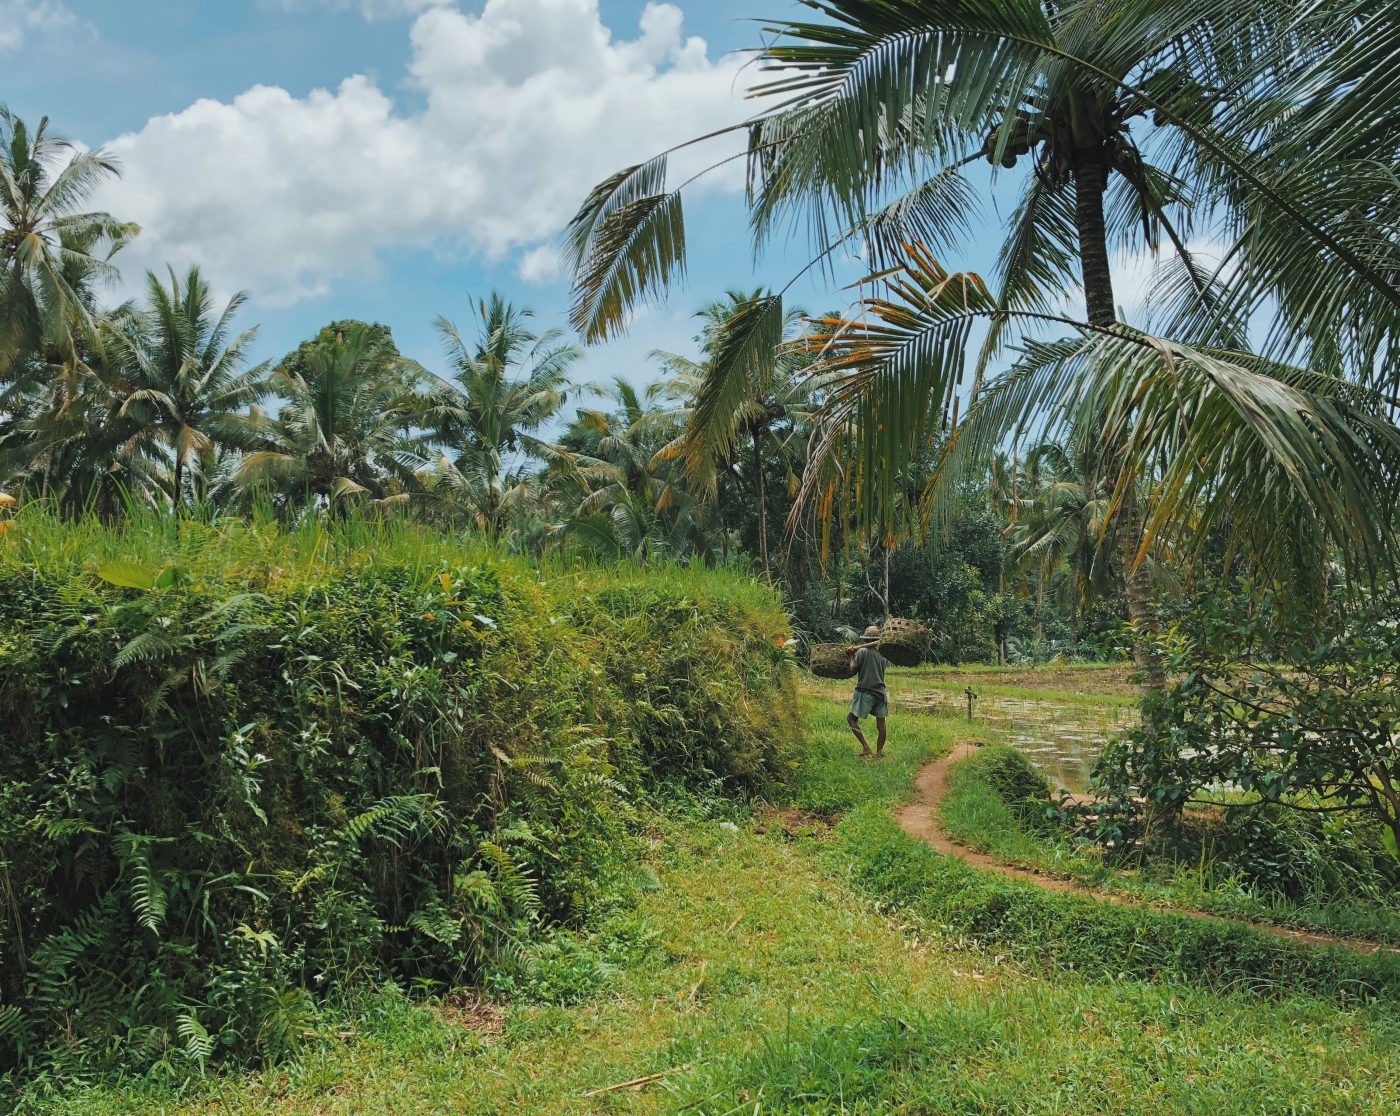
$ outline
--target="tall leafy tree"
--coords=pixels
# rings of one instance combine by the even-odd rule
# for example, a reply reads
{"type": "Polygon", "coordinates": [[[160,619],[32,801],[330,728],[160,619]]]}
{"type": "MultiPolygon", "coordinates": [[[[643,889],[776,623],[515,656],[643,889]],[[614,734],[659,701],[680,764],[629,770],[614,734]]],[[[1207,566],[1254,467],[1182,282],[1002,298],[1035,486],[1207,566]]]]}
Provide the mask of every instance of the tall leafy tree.
{"type": "MultiPolygon", "coordinates": [[[[1098,429],[1131,613],[1151,628],[1151,589],[1144,561],[1156,535],[1181,524],[1202,500],[1275,551],[1290,539],[1268,534],[1265,517],[1306,521],[1371,557],[1386,539],[1369,527],[1387,492],[1398,439],[1381,400],[1331,360],[1299,369],[1276,358],[1299,347],[1281,340],[1269,360],[1240,355],[1249,312],[1274,290],[1307,306],[1272,323],[1279,335],[1317,352],[1319,302],[1278,259],[1284,228],[1329,262],[1348,298],[1380,310],[1393,329],[1400,293],[1374,260],[1400,255],[1371,233],[1367,255],[1354,217],[1319,223],[1285,190],[1261,153],[1298,154],[1276,140],[1287,123],[1277,96],[1302,63],[1314,83],[1340,88],[1338,45],[1355,37],[1358,5],[1176,0],[951,0],[800,0],[823,20],[777,22],[758,62],[770,78],[755,90],[763,109],[747,123],[751,223],[761,241],[795,217],[806,218],[821,260],[846,243],[861,247],[890,288],[849,321],[832,319],[825,364],[845,378],[831,393],[826,450],[864,522],[885,530],[897,514],[904,468],[952,418],[961,388],[979,399],[975,430],[950,444],[983,460],[1008,430],[1024,430],[1045,417],[1098,429]],[[1111,255],[1114,246],[1170,253],[1173,319],[1191,345],[1148,336],[1117,323],[1111,255]],[[1016,198],[993,290],[974,276],[949,274],[933,259],[960,244],[979,193],[968,169],[982,160],[1010,179],[1016,198]],[[1216,218],[1245,279],[1203,266],[1188,249],[1194,213],[1216,218]],[[986,402],[984,374],[1012,339],[1027,352],[986,402]],[[1063,344],[1033,346],[1034,331],[1047,322],[1078,328],[1063,344]],[[1165,478],[1156,505],[1144,508],[1138,479],[1155,470],[1165,478]],[[978,359],[967,365],[971,325],[979,318],[990,326],[978,359]],[[1267,249],[1249,243],[1258,219],[1268,222],[1267,249]],[[1081,310],[1065,315],[1060,299],[1077,287],[1081,310]]],[[[637,301],[658,295],[683,268],[685,237],[679,190],[666,189],[666,155],[615,174],[593,190],[571,226],[576,272],[575,324],[592,340],[617,331],[637,301]]],[[[780,296],[753,300],[725,332],[698,408],[726,405],[730,369],[776,350],[784,313],[780,296]]],[[[1352,165],[1360,147],[1393,168],[1395,147],[1383,129],[1350,126],[1352,165]]],[[[1348,195],[1354,206],[1384,197],[1374,173],[1348,195]]],[[[1162,667],[1141,639],[1138,666],[1158,685],[1162,667]]],[[[1352,350],[1382,351],[1374,330],[1352,350]]]]}
{"type": "Polygon", "coordinates": [[[167,506],[170,477],[169,454],[157,427],[123,410],[130,390],[120,359],[114,357],[101,334],[80,347],[79,375],[57,386],[34,376],[12,385],[4,392],[0,422],[0,483],[30,498],[50,500],[67,515],[89,511],[106,518],[119,514],[130,501],[156,508],[167,506]]]}
{"type": "Polygon", "coordinates": [[[272,392],[285,401],[275,418],[254,414],[255,448],[244,456],[236,473],[237,483],[244,491],[262,491],[288,502],[317,501],[336,511],[360,496],[380,500],[410,492],[430,453],[426,440],[418,430],[422,414],[421,371],[402,357],[384,331],[360,322],[327,331],[273,371],[269,381],[272,392]]]}
{"type": "Polygon", "coordinates": [[[713,558],[721,530],[709,504],[695,496],[683,480],[677,456],[672,452],[685,422],[684,381],[660,380],[640,389],[619,377],[606,392],[609,409],[582,408],[561,443],[576,455],[574,476],[585,489],[564,531],[599,554],[643,560],[653,556],[713,558]]]}
{"type": "Polygon", "coordinates": [[[84,210],[88,199],[100,184],[118,172],[117,162],[103,150],[82,151],[50,132],[47,117],[33,128],[5,108],[0,106],[0,381],[13,379],[22,363],[35,357],[68,366],[77,363],[76,340],[92,320],[92,305],[84,280],[114,275],[109,256],[138,231],[135,225],[119,222],[106,213],[84,210]]]}
{"type": "Polygon", "coordinates": [[[675,451],[683,458],[689,479],[704,491],[715,492],[717,465],[727,469],[738,465],[749,479],[757,509],[759,558],[765,579],[771,580],[766,464],[774,454],[784,455],[790,439],[817,411],[822,381],[806,374],[811,361],[803,347],[791,343],[801,334],[803,312],[793,307],[786,310],[776,352],[768,353],[750,352],[741,359],[722,360],[722,349],[733,323],[768,296],[764,291],[731,290],[699,311],[704,326],[699,339],[703,360],[693,361],[674,353],[657,353],[668,373],[688,384],[694,398],[686,413],[686,425],[675,451]]]}
{"type": "Polygon", "coordinates": [[[535,331],[531,325],[532,313],[494,294],[476,304],[477,334],[469,341],[452,321],[440,317],[437,324],[452,375],[435,381],[424,423],[443,450],[430,482],[444,497],[466,505],[473,520],[490,538],[499,538],[511,514],[530,490],[532,476],[524,466],[526,457],[567,466],[560,449],[536,434],[565,406],[570,386],[570,370],[581,354],[576,347],[563,341],[559,330],[535,331]]]}
{"type": "Polygon", "coordinates": [[[1017,568],[1034,574],[1038,608],[1043,612],[1047,589],[1063,570],[1071,625],[1075,624],[1079,608],[1108,587],[1110,579],[1100,540],[1112,534],[1111,495],[1099,474],[1097,450],[1082,437],[1065,443],[1045,442],[1032,448],[1027,454],[1018,494],[1016,518],[1009,530],[1011,545],[1008,557],[1017,568]]]}
{"type": "Polygon", "coordinates": [[[198,268],[191,268],[183,278],[170,271],[168,286],[154,272],[147,275],[147,306],[116,317],[106,325],[111,335],[106,349],[114,356],[127,383],[120,414],[135,426],[156,431],[169,452],[171,501],[178,508],[185,502],[187,481],[200,491],[219,449],[248,449],[252,436],[246,410],[270,391],[266,364],[248,368],[248,350],[257,333],[256,326],[232,336],[232,320],[247,300],[243,293],[236,294],[219,310],[210,288],[198,268]]]}

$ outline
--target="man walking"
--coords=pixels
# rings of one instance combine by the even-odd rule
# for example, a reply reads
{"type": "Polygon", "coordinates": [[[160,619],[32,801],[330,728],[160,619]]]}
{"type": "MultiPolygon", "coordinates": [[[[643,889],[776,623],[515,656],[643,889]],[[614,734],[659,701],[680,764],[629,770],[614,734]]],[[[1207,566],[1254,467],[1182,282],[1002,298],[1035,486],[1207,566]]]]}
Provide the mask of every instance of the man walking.
{"type": "Polygon", "coordinates": [[[886,741],[886,721],[888,714],[888,700],[885,682],[886,660],[873,645],[880,637],[880,628],[872,624],[864,632],[865,645],[848,649],[848,665],[856,674],[856,686],[847,722],[861,746],[860,757],[883,758],[886,741]],[[875,751],[871,751],[869,744],[860,726],[861,718],[874,715],[878,732],[875,751]]]}

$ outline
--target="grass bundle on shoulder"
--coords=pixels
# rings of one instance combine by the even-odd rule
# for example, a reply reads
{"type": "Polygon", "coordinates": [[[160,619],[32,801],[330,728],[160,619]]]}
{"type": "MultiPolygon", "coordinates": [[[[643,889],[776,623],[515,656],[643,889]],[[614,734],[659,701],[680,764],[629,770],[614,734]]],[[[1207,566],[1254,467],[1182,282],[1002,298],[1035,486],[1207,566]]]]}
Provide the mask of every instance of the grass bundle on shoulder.
{"type": "Polygon", "coordinates": [[[882,627],[878,649],[881,655],[894,665],[902,667],[912,667],[920,665],[930,654],[932,640],[931,633],[927,627],[915,621],[901,618],[890,618],[882,627]]]}

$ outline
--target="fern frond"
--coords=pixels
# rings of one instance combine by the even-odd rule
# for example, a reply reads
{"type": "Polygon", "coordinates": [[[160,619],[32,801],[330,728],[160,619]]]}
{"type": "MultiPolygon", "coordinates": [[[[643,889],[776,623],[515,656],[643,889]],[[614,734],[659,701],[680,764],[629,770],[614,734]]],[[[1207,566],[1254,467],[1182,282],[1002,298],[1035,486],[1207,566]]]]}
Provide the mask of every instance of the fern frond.
{"type": "Polygon", "coordinates": [[[137,662],[148,662],[170,657],[187,645],[188,639],[160,630],[148,630],[139,634],[121,648],[113,658],[112,667],[119,670],[137,662]]]}
{"type": "Polygon", "coordinates": [[[212,1056],[215,1046],[215,1039],[201,1023],[192,1011],[187,1011],[176,1018],[176,1032],[183,1044],[184,1054],[202,1066],[212,1056]]]}

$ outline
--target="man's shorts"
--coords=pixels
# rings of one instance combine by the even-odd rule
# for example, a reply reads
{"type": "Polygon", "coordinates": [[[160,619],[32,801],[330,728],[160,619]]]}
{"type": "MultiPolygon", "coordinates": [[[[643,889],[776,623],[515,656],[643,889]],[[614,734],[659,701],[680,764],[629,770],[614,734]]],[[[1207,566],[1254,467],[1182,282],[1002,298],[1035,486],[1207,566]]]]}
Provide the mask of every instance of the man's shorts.
{"type": "Polygon", "coordinates": [[[886,718],[888,714],[888,706],[887,695],[873,693],[857,690],[854,695],[851,707],[850,714],[858,719],[872,715],[877,718],[886,718]]]}

